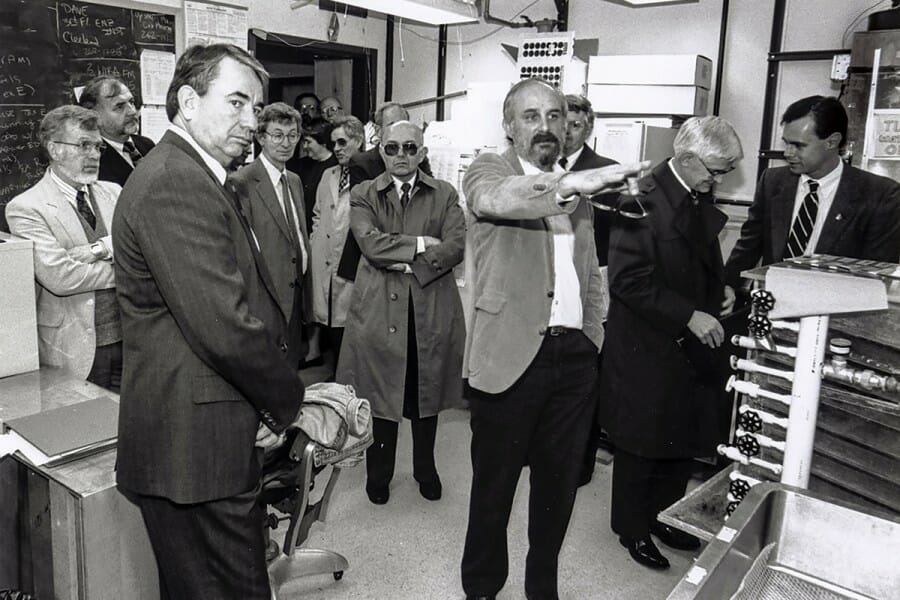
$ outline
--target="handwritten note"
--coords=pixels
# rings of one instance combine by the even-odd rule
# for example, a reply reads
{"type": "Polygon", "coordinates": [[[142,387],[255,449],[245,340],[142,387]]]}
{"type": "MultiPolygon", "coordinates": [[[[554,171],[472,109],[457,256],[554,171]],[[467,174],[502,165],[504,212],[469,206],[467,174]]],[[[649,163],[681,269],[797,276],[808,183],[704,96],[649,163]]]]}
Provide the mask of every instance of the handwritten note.
{"type": "Polygon", "coordinates": [[[166,92],[174,74],[175,64],[175,57],[174,53],[149,50],[142,50],[140,60],[141,88],[144,104],[151,104],[164,105],[166,101],[166,92]]]}

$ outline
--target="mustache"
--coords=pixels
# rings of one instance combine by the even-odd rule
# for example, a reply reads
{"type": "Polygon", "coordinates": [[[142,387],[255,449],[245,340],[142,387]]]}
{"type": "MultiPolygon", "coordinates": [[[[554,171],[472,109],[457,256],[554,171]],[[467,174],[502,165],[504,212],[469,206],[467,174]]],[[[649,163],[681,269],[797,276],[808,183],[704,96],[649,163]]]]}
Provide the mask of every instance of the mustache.
{"type": "Polygon", "coordinates": [[[539,132],[535,134],[531,141],[531,145],[536,145],[542,143],[554,143],[559,145],[560,141],[552,134],[548,132],[539,132]]]}

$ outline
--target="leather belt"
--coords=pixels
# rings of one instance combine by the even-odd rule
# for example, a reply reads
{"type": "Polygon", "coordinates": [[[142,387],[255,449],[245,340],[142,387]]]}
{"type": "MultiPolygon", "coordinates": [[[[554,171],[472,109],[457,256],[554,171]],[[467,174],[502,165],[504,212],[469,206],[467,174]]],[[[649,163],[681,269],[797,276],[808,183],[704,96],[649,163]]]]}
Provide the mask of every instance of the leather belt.
{"type": "Polygon", "coordinates": [[[579,331],[579,330],[571,328],[560,326],[551,326],[546,329],[545,335],[548,336],[556,337],[568,334],[569,333],[579,331]]]}

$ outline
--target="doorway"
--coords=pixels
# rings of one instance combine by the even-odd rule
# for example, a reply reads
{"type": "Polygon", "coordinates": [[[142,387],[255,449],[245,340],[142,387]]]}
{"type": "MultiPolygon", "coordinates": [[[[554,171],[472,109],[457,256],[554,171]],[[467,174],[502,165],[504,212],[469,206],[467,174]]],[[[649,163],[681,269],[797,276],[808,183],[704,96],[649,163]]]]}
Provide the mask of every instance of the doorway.
{"type": "Polygon", "coordinates": [[[320,98],[333,95],[341,101],[346,113],[356,116],[364,123],[370,119],[376,103],[377,50],[287,35],[275,34],[254,30],[249,36],[249,51],[269,70],[270,78],[266,103],[282,101],[292,106],[297,95],[304,92],[313,92],[320,98]]]}

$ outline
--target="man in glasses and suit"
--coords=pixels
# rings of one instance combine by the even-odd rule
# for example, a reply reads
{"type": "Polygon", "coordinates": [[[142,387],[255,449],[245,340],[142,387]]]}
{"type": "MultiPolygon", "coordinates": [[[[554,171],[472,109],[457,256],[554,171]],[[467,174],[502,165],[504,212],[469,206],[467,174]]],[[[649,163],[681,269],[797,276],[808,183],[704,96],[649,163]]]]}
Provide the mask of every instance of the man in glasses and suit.
{"type": "Polygon", "coordinates": [[[420,127],[401,120],[383,129],[380,150],[387,172],[352,189],[350,224],[363,252],[346,322],[346,342],[339,361],[336,381],[353,385],[357,392],[372,403],[374,443],[366,450],[367,496],[374,505],[389,501],[389,487],[394,471],[398,425],[405,417],[410,420],[413,443],[413,474],[422,496],[430,501],[441,499],[442,486],[435,463],[434,452],[439,411],[462,405],[462,382],[460,377],[466,326],[452,268],[463,260],[465,241],[465,220],[456,191],[449,183],[434,179],[419,168],[427,152],[420,127]]]}
{"type": "Polygon", "coordinates": [[[525,465],[530,466],[529,545],[525,575],[525,594],[530,598],[558,598],[558,556],[569,522],[596,401],[594,391],[607,299],[594,245],[591,206],[581,197],[616,190],[625,179],[650,163],[639,163],[566,173],[557,162],[566,136],[567,101],[561,92],[541,79],[526,79],[513,85],[503,104],[503,126],[513,146],[503,154],[481,153],[468,169],[463,183],[468,206],[473,216],[467,247],[474,265],[473,308],[462,375],[468,379],[472,436],[471,453],[473,472],[468,527],[461,569],[463,587],[468,598],[494,598],[504,585],[508,574],[507,525],[519,476],[525,465]]]}
{"type": "Polygon", "coordinates": [[[42,120],[38,134],[41,147],[49,158],[49,166],[43,178],[31,188],[14,198],[6,207],[6,217],[12,234],[34,242],[34,267],[37,286],[37,317],[40,360],[42,364],[63,368],[76,377],[118,392],[122,373],[122,338],[119,308],[116,299],[111,232],[114,209],[121,189],[116,183],[97,181],[103,145],[96,112],[79,106],[67,105],[51,110],[42,120]]]}
{"type": "Polygon", "coordinates": [[[81,106],[95,110],[99,117],[99,128],[106,145],[100,160],[100,170],[98,178],[104,181],[111,181],[123,186],[139,160],[154,147],[153,141],[138,134],[140,124],[139,113],[133,95],[125,83],[114,77],[101,76],[93,79],[84,86],[79,102],[81,106]]]}
{"type": "Polygon", "coordinates": [[[782,119],[786,166],[767,169],[760,178],[753,203],[741,231],[741,235],[726,263],[728,294],[740,285],[742,271],[753,268],[759,263],[767,265],[792,257],[816,253],[890,262],[900,261],[900,185],[894,180],[844,164],[839,155],[847,137],[848,117],[841,103],[834,97],[812,96],[797,101],[788,107],[782,119]]]}
{"type": "Polygon", "coordinates": [[[257,139],[262,151],[252,163],[240,169],[232,178],[238,190],[244,212],[255,235],[278,295],[278,302],[288,324],[288,359],[293,366],[298,366],[306,351],[303,325],[308,322],[307,316],[311,308],[311,290],[309,273],[310,255],[305,202],[299,177],[284,166],[292,156],[301,136],[301,114],[285,103],[277,102],[264,107],[258,117],[257,139]]]}
{"type": "Polygon", "coordinates": [[[610,239],[609,268],[610,305],[600,387],[600,420],[616,446],[611,505],[611,525],[634,560],[652,569],[665,569],[670,565],[651,540],[651,533],[668,546],[689,550],[700,548],[697,538],[659,523],[657,513],[684,495],[693,457],[714,456],[718,434],[720,373],[717,350],[725,337],[718,316],[732,307],[724,298],[723,265],[718,235],[728,218],[713,205],[712,189],[743,156],[741,144],[731,124],[719,117],[694,117],[684,123],[674,141],[674,157],[655,168],[637,184],[647,215],[620,212],[614,219],[610,239]]]}

